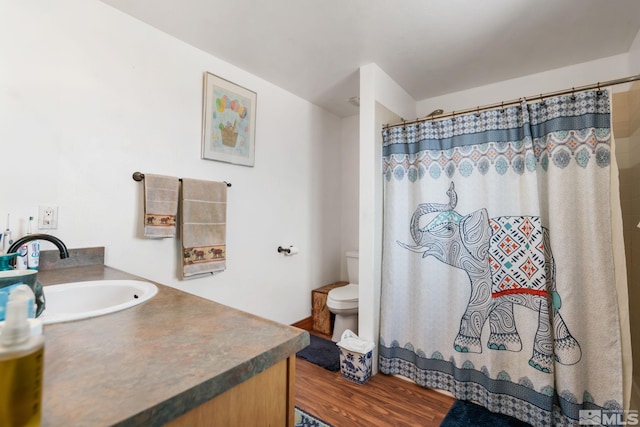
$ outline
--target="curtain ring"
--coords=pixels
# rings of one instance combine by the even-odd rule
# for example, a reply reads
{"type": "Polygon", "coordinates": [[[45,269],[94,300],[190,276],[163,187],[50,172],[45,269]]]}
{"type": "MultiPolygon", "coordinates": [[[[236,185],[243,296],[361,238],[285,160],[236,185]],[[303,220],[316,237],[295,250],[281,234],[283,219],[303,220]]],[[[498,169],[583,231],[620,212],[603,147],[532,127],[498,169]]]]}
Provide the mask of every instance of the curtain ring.
{"type": "Polygon", "coordinates": [[[501,104],[501,111],[503,114],[505,110],[504,109],[504,101],[502,101],[501,104]]]}
{"type": "Polygon", "coordinates": [[[574,101],[576,100],[575,91],[575,87],[572,87],[572,89],[571,100],[574,101]]]}
{"type": "Polygon", "coordinates": [[[602,91],[601,89],[600,82],[598,82],[597,85],[597,92],[596,94],[598,95],[602,95],[602,91]]]}
{"type": "Polygon", "coordinates": [[[476,116],[477,117],[479,118],[481,116],[480,113],[480,107],[478,106],[477,105],[476,116]]]}
{"type": "Polygon", "coordinates": [[[543,98],[543,94],[541,94],[539,95],[540,103],[542,106],[546,106],[546,102],[544,96],[543,98]]]}
{"type": "Polygon", "coordinates": [[[452,114],[452,121],[456,122],[454,121],[456,121],[455,115],[455,111],[453,111],[452,114]]]}

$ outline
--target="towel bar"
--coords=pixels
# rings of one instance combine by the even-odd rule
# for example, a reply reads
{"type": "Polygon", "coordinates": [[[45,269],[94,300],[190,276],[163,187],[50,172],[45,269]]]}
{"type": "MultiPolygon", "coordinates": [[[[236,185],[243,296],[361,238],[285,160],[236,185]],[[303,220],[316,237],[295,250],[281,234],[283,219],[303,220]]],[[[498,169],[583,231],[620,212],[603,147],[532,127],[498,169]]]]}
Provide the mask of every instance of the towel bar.
{"type": "MultiPolygon", "coordinates": [[[[134,172],[132,176],[134,181],[140,182],[141,181],[144,179],[144,174],[140,172],[134,172]]],[[[231,187],[232,185],[231,183],[224,181],[223,182],[228,186],[226,187],[231,187]]],[[[182,181],[181,177],[179,180],[182,181]]]]}

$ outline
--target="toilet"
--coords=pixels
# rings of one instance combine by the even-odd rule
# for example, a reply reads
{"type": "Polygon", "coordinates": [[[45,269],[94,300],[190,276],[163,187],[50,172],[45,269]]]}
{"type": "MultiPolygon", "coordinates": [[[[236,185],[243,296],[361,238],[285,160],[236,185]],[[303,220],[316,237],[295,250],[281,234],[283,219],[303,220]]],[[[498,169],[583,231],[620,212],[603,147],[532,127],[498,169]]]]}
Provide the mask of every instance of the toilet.
{"type": "Polygon", "coordinates": [[[332,341],[336,342],[340,341],[343,333],[347,328],[357,334],[358,332],[358,300],[359,296],[358,279],[358,251],[346,251],[347,263],[347,272],[349,281],[348,285],[332,289],[328,294],[326,304],[331,313],[335,314],[335,320],[332,338],[332,341]]]}

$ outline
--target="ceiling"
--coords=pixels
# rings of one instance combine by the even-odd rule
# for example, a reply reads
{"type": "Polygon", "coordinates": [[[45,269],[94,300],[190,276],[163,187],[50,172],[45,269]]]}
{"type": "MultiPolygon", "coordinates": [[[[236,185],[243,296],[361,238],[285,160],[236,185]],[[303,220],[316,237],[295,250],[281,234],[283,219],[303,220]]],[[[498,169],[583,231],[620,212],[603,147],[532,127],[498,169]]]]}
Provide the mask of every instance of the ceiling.
{"type": "Polygon", "coordinates": [[[375,63],[418,101],[428,98],[627,52],[640,28],[640,1],[636,0],[272,0],[266,1],[190,0],[100,0],[158,29],[287,90],[342,117],[359,112],[347,99],[359,94],[359,66],[375,63]]]}

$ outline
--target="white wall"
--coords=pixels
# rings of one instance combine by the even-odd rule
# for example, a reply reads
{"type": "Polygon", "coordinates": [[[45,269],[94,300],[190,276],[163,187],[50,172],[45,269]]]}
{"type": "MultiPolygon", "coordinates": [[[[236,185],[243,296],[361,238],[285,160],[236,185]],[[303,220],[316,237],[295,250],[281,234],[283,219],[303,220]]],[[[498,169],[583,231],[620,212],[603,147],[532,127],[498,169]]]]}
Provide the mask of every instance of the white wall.
{"type": "Polygon", "coordinates": [[[640,74],[640,30],[634,40],[632,44],[628,53],[629,57],[629,71],[630,75],[640,74]]]}
{"type": "Polygon", "coordinates": [[[354,115],[342,119],[341,132],[341,173],[340,204],[334,207],[341,210],[341,222],[340,226],[341,236],[341,280],[348,280],[345,255],[347,251],[357,250],[359,246],[359,177],[360,170],[359,165],[359,115],[354,115]]]}
{"type": "MultiPolygon", "coordinates": [[[[360,133],[359,137],[360,173],[359,196],[359,334],[361,338],[378,343],[379,329],[382,240],[382,172],[381,168],[382,148],[382,124],[389,123],[392,113],[402,117],[415,117],[415,101],[376,64],[369,64],[360,68],[360,114],[359,121],[360,133]]],[[[373,353],[373,373],[377,373],[377,346],[373,353]]]]}
{"type": "Polygon", "coordinates": [[[59,228],[52,231],[71,247],[106,246],[106,264],[286,324],[309,317],[311,289],[340,279],[340,210],[335,207],[340,188],[341,165],[334,157],[340,148],[340,119],[272,84],[156,30],[96,0],[0,0],[0,141],[2,148],[0,219],[10,212],[14,237],[24,233],[26,217],[36,215],[39,203],[59,205],[59,228]],[[186,281],[178,280],[178,248],[176,239],[152,240],[141,237],[143,184],[132,181],[133,171],[232,182],[228,197],[228,269],[219,275],[186,281]],[[257,92],[256,162],[253,168],[200,159],[202,76],[206,70],[257,92]],[[301,254],[287,258],[276,252],[278,245],[299,245],[301,254]]]}
{"type": "MultiPolygon", "coordinates": [[[[461,110],[512,100],[535,95],[578,87],[595,83],[630,76],[628,53],[606,58],[513,79],[493,84],[422,100],[417,103],[417,109],[418,117],[423,117],[438,108],[442,108],[446,112],[461,110]]],[[[623,90],[624,88],[617,86],[613,90],[623,90]]]]}

